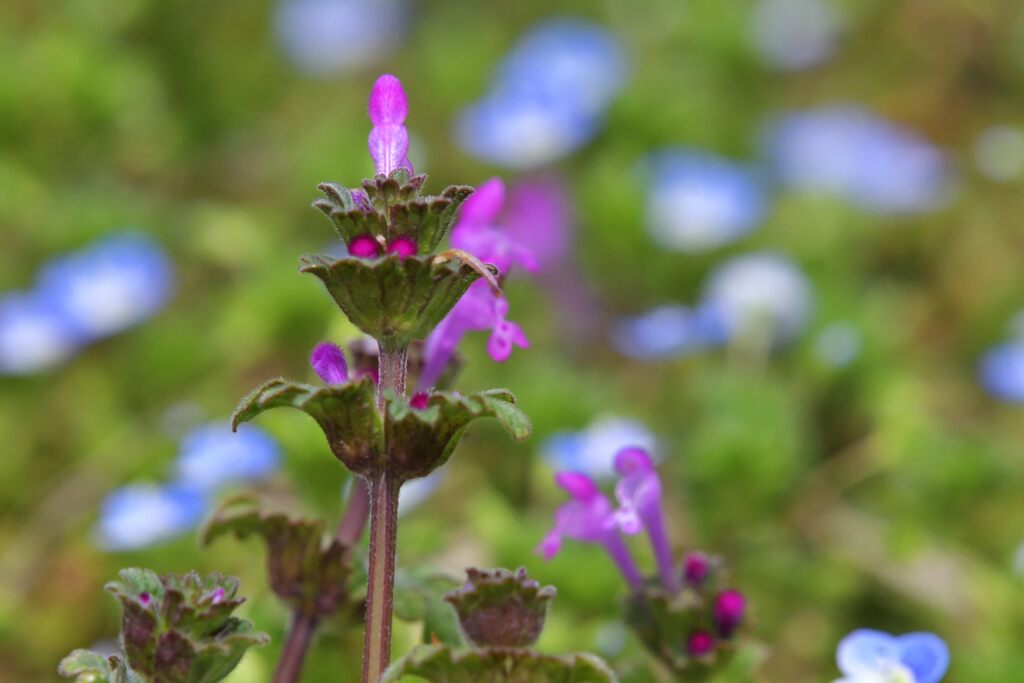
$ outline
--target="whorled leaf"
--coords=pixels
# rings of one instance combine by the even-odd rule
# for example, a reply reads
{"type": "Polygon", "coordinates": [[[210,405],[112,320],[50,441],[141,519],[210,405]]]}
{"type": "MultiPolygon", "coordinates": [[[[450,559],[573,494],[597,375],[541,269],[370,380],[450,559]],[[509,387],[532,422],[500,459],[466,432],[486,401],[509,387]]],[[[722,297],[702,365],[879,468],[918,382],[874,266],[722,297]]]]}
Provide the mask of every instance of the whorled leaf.
{"type": "Polygon", "coordinates": [[[258,500],[243,496],[226,501],[205,524],[200,534],[201,542],[205,545],[226,534],[232,534],[241,539],[254,535],[260,536],[267,544],[267,565],[271,588],[277,596],[304,615],[322,618],[334,614],[347,600],[346,586],[349,570],[344,558],[344,547],[334,539],[325,536],[323,520],[294,519],[281,512],[262,511],[258,500]]]}
{"type": "Polygon", "coordinates": [[[241,401],[232,418],[233,428],[272,408],[291,407],[301,410],[317,421],[324,433],[333,453],[353,472],[367,475],[381,465],[380,459],[384,443],[384,431],[381,417],[376,407],[375,386],[371,378],[363,377],[343,385],[316,386],[279,379],[270,380],[253,391],[241,401]]]}
{"type": "Polygon", "coordinates": [[[477,647],[530,647],[537,641],[543,628],[549,604],[556,594],[554,586],[541,587],[538,582],[529,578],[525,568],[521,567],[514,572],[506,569],[483,570],[474,568],[467,569],[467,581],[464,586],[447,594],[444,599],[456,610],[463,633],[477,647]]]}
{"type": "Polygon", "coordinates": [[[144,679],[128,667],[124,660],[116,656],[108,657],[92,651],[83,649],[73,651],[59,663],[58,672],[62,677],[74,678],[76,683],[144,683],[144,679]]]}
{"type": "Polygon", "coordinates": [[[386,400],[385,440],[388,451],[388,465],[405,480],[425,476],[443,464],[449,457],[464,430],[472,420],[483,417],[494,417],[517,441],[526,438],[532,429],[529,419],[515,404],[514,395],[506,390],[497,389],[465,396],[452,392],[433,392],[429,395],[426,409],[413,409],[404,397],[398,397],[389,392],[386,400]]]}
{"type": "Polygon", "coordinates": [[[386,350],[407,347],[413,341],[425,338],[450,311],[466,291],[481,275],[472,265],[459,258],[442,260],[427,256],[412,256],[401,258],[395,254],[376,259],[346,258],[337,260],[325,255],[308,255],[301,259],[300,270],[317,276],[346,316],[367,335],[374,337],[386,350]]]}
{"type": "Polygon", "coordinates": [[[574,654],[558,656],[535,653],[529,650],[492,648],[477,650],[461,650],[442,645],[423,645],[415,648],[406,656],[391,666],[384,674],[382,683],[398,682],[405,676],[415,676],[433,683],[616,683],[617,679],[613,671],[598,657],[587,654],[574,654]]]}

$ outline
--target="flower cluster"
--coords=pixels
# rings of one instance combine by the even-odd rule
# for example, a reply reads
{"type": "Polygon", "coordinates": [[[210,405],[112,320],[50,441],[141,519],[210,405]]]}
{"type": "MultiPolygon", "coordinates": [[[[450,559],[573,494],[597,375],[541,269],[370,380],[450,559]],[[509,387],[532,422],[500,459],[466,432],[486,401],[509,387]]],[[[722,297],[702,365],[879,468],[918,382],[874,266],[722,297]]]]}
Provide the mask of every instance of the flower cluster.
{"type": "Polygon", "coordinates": [[[156,313],[168,302],[173,289],[173,273],[170,260],[161,247],[148,238],[138,233],[123,233],[107,237],[81,250],[53,260],[41,269],[36,285],[31,291],[0,296],[0,374],[30,374],[42,371],[61,363],[88,344],[130,328],[156,313]]]}
{"type": "Polygon", "coordinates": [[[513,168],[535,168],[559,159],[586,143],[599,129],[604,112],[624,83],[626,71],[624,56],[615,38],[601,27],[578,20],[558,19],[538,25],[526,35],[499,66],[490,93],[462,111],[456,126],[456,140],[469,153],[483,160],[513,168]]]}
{"type": "Polygon", "coordinates": [[[615,469],[619,476],[615,489],[616,507],[602,492],[591,478],[579,472],[560,472],[555,481],[572,499],[556,510],[554,526],[536,549],[548,560],[557,555],[565,538],[601,545],[615,563],[631,590],[631,622],[652,652],[666,658],[670,666],[682,669],[697,661],[710,662],[717,650],[731,650],[733,637],[745,618],[746,600],[741,592],[721,585],[722,572],[719,561],[697,552],[689,553],[679,562],[675,558],[666,528],[661,504],[662,487],[652,459],[642,448],[626,447],[615,456],[615,469]],[[658,580],[647,580],[635,564],[623,536],[645,532],[657,563],[658,580]],[[675,648],[667,643],[685,644],[681,652],[669,655],[675,648]],[[684,591],[690,598],[681,601],[674,599],[684,591]]]}
{"type": "Polygon", "coordinates": [[[271,436],[257,427],[247,425],[235,435],[224,422],[217,421],[203,425],[191,431],[182,439],[175,465],[175,476],[170,483],[135,483],[120,488],[108,495],[101,505],[97,534],[99,544],[109,550],[118,551],[140,548],[172,538],[195,528],[206,513],[219,492],[234,484],[266,478],[278,469],[281,448],[271,436]]]}

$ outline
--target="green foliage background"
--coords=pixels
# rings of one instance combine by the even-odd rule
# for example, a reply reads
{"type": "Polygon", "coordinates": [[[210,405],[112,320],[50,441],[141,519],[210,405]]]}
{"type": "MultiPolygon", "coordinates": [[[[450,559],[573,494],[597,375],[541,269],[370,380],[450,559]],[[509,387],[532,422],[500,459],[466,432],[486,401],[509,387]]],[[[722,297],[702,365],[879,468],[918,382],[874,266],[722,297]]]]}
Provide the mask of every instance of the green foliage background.
{"type": "MultiPolygon", "coordinates": [[[[179,291],[171,306],[148,324],[95,346],[47,376],[0,381],[0,680],[55,680],[59,657],[117,633],[118,608],[100,588],[122,566],[235,573],[251,603],[241,611],[276,641],[245,659],[230,682],[268,681],[288,615],[264,587],[263,551],[258,542],[223,541],[203,552],[192,537],[138,552],[110,555],[96,549],[91,536],[99,500],[116,485],[168,473],[182,420],[225,417],[247,389],[270,376],[310,377],[305,355],[317,340],[351,332],[315,279],[297,274],[297,255],[324,247],[333,231],[308,204],[319,180],[352,182],[367,175],[365,99],[375,75],[388,70],[403,78],[411,104],[410,130],[433,190],[452,182],[478,183],[500,171],[464,157],[451,143],[452,114],[485,91],[493,66],[527,26],[554,13],[590,17],[614,29],[631,52],[632,76],[598,139],[561,165],[578,207],[578,259],[596,293],[612,311],[629,312],[667,301],[693,302],[708,268],[728,254],[769,246],[792,254],[814,281],[817,303],[812,328],[792,350],[771,358],[721,352],[654,366],[627,363],[599,342],[568,338],[543,290],[521,279],[508,289],[513,311],[535,344],[500,366],[487,360],[481,335],[466,342],[462,389],[509,386],[535,421],[535,437],[513,445],[494,425],[476,426],[460,448],[441,490],[400,527],[399,562],[404,566],[527,565],[532,575],[559,588],[542,650],[592,650],[606,656],[629,682],[647,680],[638,644],[614,621],[624,586],[596,548],[571,545],[551,564],[531,554],[561,497],[536,453],[545,436],[610,412],[642,419],[665,439],[670,522],[677,544],[723,553],[752,602],[752,631],[762,646],[756,681],[831,681],[835,643],[853,627],[937,631],[953,649],[952,683],[1008,683],[1024,674],[1024,580],[1011,569],[1024,524],[1021,411],[987,399],[974,380],[975,361],[1024,301],[1022,184],[996,185],[973,172],[968,152],[974,136],[990,123],[1024,124],[1024,7],[1016,0],[852,0],[842,3],[851,27],[835,60],[803,75],[779,75],[758,64],[747,39],[750,2],[726,0],[427,2],[416,2],[412,29],[401,50],[362,72],[323,80],[299,75],[284,61],[271,35],[272,4],[264,0],[77,0],[0,4],[0,290],[25,288],[41,262],[120,226],[141,226],[169,248],[179,273],[179,291]],[[781,195],[757,233],[726,249],[698,257],[660,251],[643,232],[642,189],[631,170],[654,147],[683,144],[752,159],[760,125],[775,110],[838,99],[862,101],[951,148],[963,172],[956,203],[945,212],[914,219],[878,220],[835,201],[781,195]],[[864,352],[843,371],[824,368],[813,352],[814,332],[837,320],[852,320],[864,333],[864,352]]],[[[287,464],[268,492],[299,491],[308,512],[336,519],[346,472],[330,455],[313,422],[282,411],[261,422],[283,443],[287,464]]],[[[361,649],[360,628],[338,623],[327,628],[312,651],[305,682],[354,680],[361,649]]],[[[398,625],[396,653],[416,642],[416,629],[398,625]]]]}

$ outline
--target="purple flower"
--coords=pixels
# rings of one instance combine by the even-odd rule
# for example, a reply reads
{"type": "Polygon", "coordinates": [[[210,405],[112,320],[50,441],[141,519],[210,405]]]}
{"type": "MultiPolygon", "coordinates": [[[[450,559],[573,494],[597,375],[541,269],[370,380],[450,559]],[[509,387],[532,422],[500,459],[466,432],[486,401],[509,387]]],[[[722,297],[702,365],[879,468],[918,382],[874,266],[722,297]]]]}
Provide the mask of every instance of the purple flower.
{"type": "Polygon", "coordinates": [[[637,533],[642,529],[646,531],[657,561],[659,572],[664,588],[671,593],[677,592],[679,588],[670,544],[665,528],[661,504],[661,483],[650,457],[642,448],[630,447],[620,450],[615,458],[615,468],[621,477],[615,491],[620,507],[615,514],[620,527],[627,533],[637,533]]]}
{"type": "Polygon", "coordinates": [[[368,105],[369,117],[374,126],[369,135],[368,143],[370,154],[375,163],[376,173],[387,175],[397,168],[403,168],[412,173],[412,167],[408,159],[409,137],[404,124],[408,111],[408,105],[405,92],[398,78],[388,73],[379,77],[375,83],[371,92],[368,105]]]}
{"type": "Polygon", "coordinates": [[[683,569],[684,577],[687,583],[693,586],[698,586],[704,582],[710,573],[711,568],[711,564],[708,558],[704,553],[698,552],[690,552],[685,557],[683,561],[683,569]]]}
{"type": "Polygon", "coordinates": [[[346,383],[349,379],[347,362],[341,349],[336,345],[326,342],[320,342],[313,350],[310,356],[310,364],[324,383],[330,385],[346,383]]]}
{"type": "MultiPolygon", "coordinates": [[[[508,359],[514,346],[527,348],[530,342],[520,327],[507,319],[509,304],[503,294],[495,295],[488,282],[481,280],[472,285],[452,310],[426,339],[424,352],[425,364],[420,380],[420,387],[431,387],[442,374],[463,336],[468,332],[491,329],[491,335],[487,345],[488,354],[498,363],[508,359]]],[[[454,247],[471,253],[482,261],[497,266],[503,279],[515,266],[534,271],[538,267],[533,254],[507,231],[498,227],[495,223],[504,205],[505,190],[501,179],[495,178],[484,183],[463,204],[451,240],[454,247]]]]}
{"type": "Polygon", "coordinates": [[[705,631],[697,631],[690,636],[687,642],[687,651],[694,657],[701,657],[711,653],[713,651],[715,643],[714,638],[711,634],[705,631]]]}
{"type": "Polygon", "coordinates": [[[714,607],[714,618],[716,627],[721,637],[729,637],[743,621],[746,608],[746,600],[741,592],[734,590],[727,590],[717,597],[714,607]]]}
{"type": "Polygon", "coordinates": [[[550,561],[561,549],[563,537],[583,542],[600,544],[604,546],[632,588],[637,589],[642,585],[642,579],[620,535],[615,513],[607,497],[602,494],[594,482],[586,475],[574,472],[563,472],[556,475],[555,482],[571,496],[571,500],[563,505],[556,511],[554,528],[548,533],[537,548],[537,552],[550,561]]]}
{"type": "Polygon", "coordinates": [[[562,181],[551,177],[542,177],[517,184],[508,193],[504,224],[510,236],[529,251],[537,270],[546,270],[562,265],[569,255],[571,246],[570,227],[572,223],[571,207],[562,181]]]}
{"type": "Polygon", "coordinates": [[[948,648],[942,639],[932,633],[913,633],[900,636],[893,636],[883,632],[866,629],[860,629],[851,633],[842,640],[837,649],[837,664],[844,677],[835,683],[939,683],[947,671],[950,658],[948,648]]]}

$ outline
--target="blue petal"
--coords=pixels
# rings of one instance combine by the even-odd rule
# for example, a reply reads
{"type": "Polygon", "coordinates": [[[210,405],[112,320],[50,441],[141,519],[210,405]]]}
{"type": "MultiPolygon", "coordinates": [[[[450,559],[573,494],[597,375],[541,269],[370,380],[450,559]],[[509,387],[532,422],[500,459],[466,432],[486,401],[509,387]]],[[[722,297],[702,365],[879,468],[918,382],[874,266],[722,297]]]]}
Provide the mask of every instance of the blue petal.
{"type": "Polygon", "coordinates": [[[900,662],[914,673],[916,683],[938,683],[945,674],[948,668],[950,659],[948,647],[942,639],[932,633],[912,633],[900,636],[897,640],[900,657],[900,662]]]}
{"type": "Polygon", "coordinates": [[[897,638],[883,632],[866,629],[861,629],[851,633],[840,642],[837,651],[837,663],[840,670],[845,676],[857,677],[881,672],[889,664],[900,662],[900,651],[897,638]]]}
{"type": "Polygon", "coordinates": [[[996,398],[1003,401],[1017,403],[1024,403],[1024,343],[1014,341],[998,345],[987,351],[980,362],[978,372],[980,381],[986,390],[996,398]]]}
{"type": "Polygon", "coordinates": [[[182,440],[181,449],[177,464],[179,475],[182,481],[203,491],[213,491],[236,482],[265,478],[278,468],[281,453],[277,442],[266,432],[252,425],[241,425],[235,434],[226,422],[215,422],[196,428],[182,440]]]}

